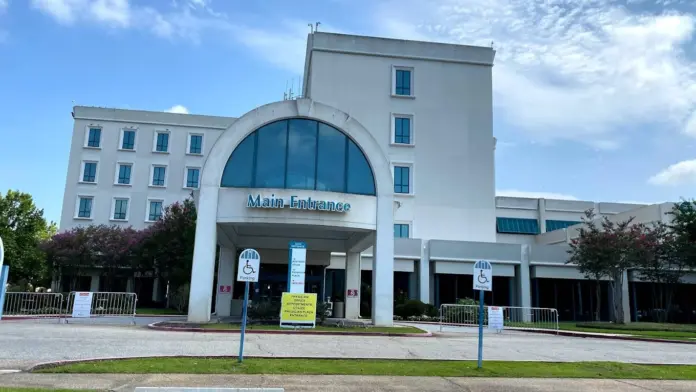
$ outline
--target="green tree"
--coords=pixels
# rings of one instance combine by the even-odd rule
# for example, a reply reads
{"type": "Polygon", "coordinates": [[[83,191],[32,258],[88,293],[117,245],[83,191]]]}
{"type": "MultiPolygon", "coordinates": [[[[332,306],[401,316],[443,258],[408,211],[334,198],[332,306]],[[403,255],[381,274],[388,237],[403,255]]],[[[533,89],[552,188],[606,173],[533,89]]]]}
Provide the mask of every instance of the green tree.
{"type": "Polygon", "coordinates": [[[598,305],[595,317],[598,317],[601,300],[599,281],[606,277],[610,279],[610,285],[613,296],[613,321],[620,324],[624,323],[623,294],[622,288],[627,270],[637,264],[640,237],[644,234],[642,226],[632,224],[633,217],[621,222],[614,222],[605,217],[599,219],[591,208],[582,219],[584,224],[579,230],[579,236],[571,241],[569,252],[570,256],[567,262],[576,264],[581,272],[589,279],[595,280],[597,284],[597,301],[598,305]]]}
{"type": "Polygon", "coordinates": [[[50,237],[51,233],[55,233],[56,227],[54,223],[47,224],[43,216],[43,210],[36,206],[31,195],[17,191],[9,190],[4,196],[0,193],[0,235],[3,239],[5,250],[5,264],[10,265],[10,280],[16,283],[30,283],[34,285],[48,283],[49,273],[45,260],[45,256],[39,245],[43,239],[50,237]]]}

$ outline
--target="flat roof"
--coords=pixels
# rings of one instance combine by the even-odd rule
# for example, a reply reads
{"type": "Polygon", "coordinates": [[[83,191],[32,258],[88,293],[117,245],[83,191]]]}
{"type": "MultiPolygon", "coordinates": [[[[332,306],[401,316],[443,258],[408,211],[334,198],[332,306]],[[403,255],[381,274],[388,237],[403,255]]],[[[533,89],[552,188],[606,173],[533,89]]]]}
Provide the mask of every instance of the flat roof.
{"type": "Polygon", "coordinates": [[[431,42],[363,36],[322,32],[314,32],[308,36],[308,50],[322,51],[364,55],[452,62],[492,66],[496,51],[489,47],[431,42]]]}
{"type": "Polygon", "coordinates": [[[152,111],[111,108],[84,106],[74,106],[72,114],[74,119],[122,122],[145,124],[156,124],[177,126],[194,127],[221,129],[226,129],[238,119],[233,117],[210,116],[206,115],[186,114],[152,111]]]}

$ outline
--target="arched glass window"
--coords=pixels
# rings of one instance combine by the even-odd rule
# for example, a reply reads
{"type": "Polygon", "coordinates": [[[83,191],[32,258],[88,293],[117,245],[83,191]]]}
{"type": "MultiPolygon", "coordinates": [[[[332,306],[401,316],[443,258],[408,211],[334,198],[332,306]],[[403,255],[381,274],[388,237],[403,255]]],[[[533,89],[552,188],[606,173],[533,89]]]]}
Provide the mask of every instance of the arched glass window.
{"type": "Polygon", "coordinates": [[[375,195],[375,186],[373,173],[361,149],[341,131],[327,124],[307,119],[291,119],[274,122],[263,126],[246,137],[237,147],[231,155],[223,172],[221,187],[302,189],[368,195],[375,195]]]}

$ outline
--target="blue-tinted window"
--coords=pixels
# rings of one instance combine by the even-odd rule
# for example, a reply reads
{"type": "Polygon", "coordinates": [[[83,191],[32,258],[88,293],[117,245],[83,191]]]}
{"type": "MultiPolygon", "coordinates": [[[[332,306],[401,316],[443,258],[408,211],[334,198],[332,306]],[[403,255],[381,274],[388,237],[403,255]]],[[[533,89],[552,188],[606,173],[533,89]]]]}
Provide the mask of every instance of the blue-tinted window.
{"type": "Polygon", "coordinates": [[[345,192],[346,188],[346,149],[347,138],[342,132],[330,126],[320,123],[318,134],[317,167],[317,180],[316,189],[322,191],[345,192]]]}
{"type": "Polygon", "coordinates": [[[190,146],[189,153],[194,154],[201,154],[202,152],[202,144],[203,136],[201,135],[191,135],[190,142],[190,146]]]}
{"type": "Polygon", "coordinates": [[[256,148],[256,132],[245,138],[237,147],[231,155],[224,170],[221,182],[221,186],[230,187],[234,187],[249,188],[253,187],[254,169],[254,159],[256,148]]]}
{"type": "Polygon", "coordinates": [[[317,136],[318,128],[316,122],[296,119],[289,121],[288,138],[287,169],[287,180],[286,187],[292,189],[306,189],[311,190],[315,189],[316,183],[316,164],[317,136]]]}
{"type": "Polygon", "coordinates": [[[100,147],[101,135],[101,128],[91,128],[89,129],[88,138],[88,144],[87,142],[88,147],[93,147],[97,148],[100,147]]]}
{"type": "Polygon", "coordinates": [[[154,149],[158,152],[168,152],[168,148],[169,134],[167,133],[157,133],[156,144],[156,149],[154,149]]]}
{"type": "Polygon", "coordinates": [[[123,133],[123,137],[122,144],[121,148],[127,150],[133,150],[135,147],[135,140],[136,132],[133,130],[124,130],[123,133]]]}
{"type": "Polygon", "coordinates": [[[394,224],[394,236],[397,238],[409,238],[409,225],[407,224],[394,224]]]}
{"type": "Polygon", "coordinates": [[[395,91],[396,95],[400,95],[409,96],[411,95],[411,71],[407,70],[396,70],[396,76],[395,91]]]}
{"type": "Polygon", "coordinates": [[[573,221],[551,220],[546,220],[546,231],[548,232],[552,231],[566,228],[583,222],[580,221],[573,221]]]}
{"type": "Polygon", "coordinates": [[[285,188],[285,169],[287,145],[287,122],[277,122],[268,125],[258,130],[257,135],[256,170],[255,183],[256,187],[263,188],[285,188]]]}
{"type": "Polygon", "coordinates": [[[93,199],[89,197],[80,197],[79,201],[78,212],[78,217],[83,218],[90,218],[91,216],[92,207],[93,199]]]}
{"type": "Polygon", "coordinates": [[[231,155],[224,170],[221,183],[222,187],[303,189],[371,195],[375,195],[375,185],[372,170],[361,149],[342,132],[326,124],[306,119],[291,119],[278,121],[267,125],[248,135],[237,147],[231,155]]]}
{"type": "Polygon", "coordinates": [[[151,221],[155,221],[159,220],[162,216],[162,209],[163,205],[162,201],[150,201],[149,206],[148,220],[151,221]]]}
{"type": "Polygon", "coordinates": [[[406,194],[410,193],[410,167],[404,166],[394,166],[394,193],[406,194]]]}
{"type": "Polygon", "coordinates": [[[498,233],[517,234],[540,234],[539,224],[537,219],[519,218],[514,218],[498,217],[496,221],[497,231],[498,233]]]}
{"type": "Polygon", "coordinates": [[[97,168],[97,163],[95,162],[86,162],[85,161],[82,181],[85,182],[95,182],[96,180],[97,168]]]}
{"type": "Polygon", "coordinates": [[[199,184],[199,181],[200,169],[196,168],[188,168],[187,171],[186,187],[191,188],[198,188],[199,184]]]}
{"type": "Polygon", "coordinates": [[[124,164],[120,164],[119,167],[118,180],[118,184],[123,184],[127,185],[131,183],[131,178],[132,166],[130,165],[124,164]]]}
{"type": "Polygon", "coordinates": [[[394,142],[400,144],[411,144],[411,122],[410,118],[406,117],[395,117],[395,138],[394,142]]]}
{"type": "Polygon", "coordinates": [[[370,195],[375,195],[375,187],[374,178],[370,167],[362,152],[356,144],[349,140],[348,146],[347,175],[347,193],[370,195]]]}
{"type": "Polygon", "coordinates": [[[118,219],[122,220],[126,219],[127,215],[128,205],[128,200],[126,199],[116,199],[115,201],[114,214],[113,219],[118,219]]]}
{"type": "Polygon", "coordinates": [[[157,186],[164,186],[165,184],[166,172],[166,167],[160,166],[158,166],[153,168],[153,174],[152,185],[157,186]]]}

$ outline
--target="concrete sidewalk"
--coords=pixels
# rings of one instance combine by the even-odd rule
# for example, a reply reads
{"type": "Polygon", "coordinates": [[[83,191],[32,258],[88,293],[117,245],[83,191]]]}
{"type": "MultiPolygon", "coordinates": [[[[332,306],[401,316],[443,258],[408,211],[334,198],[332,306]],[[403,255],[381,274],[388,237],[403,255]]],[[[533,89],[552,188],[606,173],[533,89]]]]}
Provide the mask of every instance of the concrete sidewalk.
{"type": "Polygon", "coordinates": [[[696,390],[696,381],[630,380],[545,379],[464,378],[420,377],[339,376],[273,375],[193,375],[171,374],[158,375],[92,374],[43,374],[16,373],[0,375],[0,387],[26,387],[92,389],[124,391],[133,391],[136,386],[205,387],[283,387],[287,392],[312,391],[332,392],[385,391],[414,392],[489,391],[493,392],[512,391],[569,391],[578,392],[603,391],[632,392],[636,391],[689,392],[696,390]]]}

